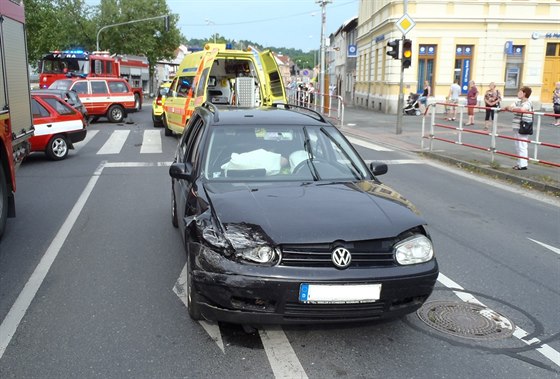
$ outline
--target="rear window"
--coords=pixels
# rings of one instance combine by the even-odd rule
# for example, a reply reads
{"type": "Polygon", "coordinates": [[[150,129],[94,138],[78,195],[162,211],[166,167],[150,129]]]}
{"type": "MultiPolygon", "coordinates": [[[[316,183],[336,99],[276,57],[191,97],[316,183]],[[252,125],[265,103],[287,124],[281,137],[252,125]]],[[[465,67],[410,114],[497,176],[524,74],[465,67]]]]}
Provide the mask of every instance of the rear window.
{"type": "Polygon", "coordinates": [[[69,106],[64,102],[57,98],[48,97],[43,99],[45,102],[55,109],[58,114],[63,115],[75,114],[76,112],[69,106]]]}
{"type": "Polygon", "coordinates": [[[129,92],[129,90],[127,86],[124,82],[118,81],[109,81],[108,84],[109,84],[109,88],[111,93],[125,93],[129,92]]]}
{"type": "Polygon", "coordinates": [[[46,117],[50,116],[50,114],[48,110],[35,99],[32,99],[32,108],[33,118],[42,117],[46,117]]]}

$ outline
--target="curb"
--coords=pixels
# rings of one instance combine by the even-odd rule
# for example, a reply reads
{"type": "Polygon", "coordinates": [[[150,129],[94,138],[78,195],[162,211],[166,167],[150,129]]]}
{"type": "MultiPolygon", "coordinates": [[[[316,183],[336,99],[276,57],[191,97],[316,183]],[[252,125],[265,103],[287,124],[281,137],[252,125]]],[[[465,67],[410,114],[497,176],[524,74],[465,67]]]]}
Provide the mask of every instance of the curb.
{"type": "Polygon", "coordinates": [[[450,164],[460,168],[468,169],[474,171],[480,172],[488,176],[508,182],[517,184],[524,187],[528,187],[549,194],[553,196],[560,197],[560,188],[553,185],[513,175],[488,167],[481,166],[467,162],[448,156],[431,152],[421,152],[424,156],[450,164]]]}

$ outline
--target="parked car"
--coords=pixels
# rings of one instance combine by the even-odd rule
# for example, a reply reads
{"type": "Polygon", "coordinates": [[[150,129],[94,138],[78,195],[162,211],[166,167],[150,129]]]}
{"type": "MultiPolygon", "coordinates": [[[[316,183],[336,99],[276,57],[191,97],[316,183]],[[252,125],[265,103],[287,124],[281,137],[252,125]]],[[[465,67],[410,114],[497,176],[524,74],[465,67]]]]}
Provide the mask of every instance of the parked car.
{"type": "Polygon", "coordinates": [[[206,102],[194,112],[179,142],[174,161],[170,167],[171,185],[172,224],[179,228],[186,250],[188,312],[193,319],[206,319],[245,324],[322,323],[361,321],[400,316],[417,310],[432,293],[439,272],[426,222],[419,216],[415,207],[401,195],[379,181],[377,177],[387,172],[387,164],[373,163],[368,167],[339,130],[317,113],[286,105],[265,109],[220,109],[206,102]]]}
{"type": "Polygon", "coordinates": [[[29,140],[32,152],[44,152],[51,160],[61,160],[66,158],[69,150],[74,148],[73,144],[85,139],[87,131],[86,129],[87,125],[81,113],[77,110],[69,105],[59,97],[54,95],[44,95],[32,94],[32,104],[33,124],[35,129],[34,134],[29,140]]]}
{"type": "Polygon", "coordinates": [[[131,89],[129,84],[125,79],[119,78],[109,78],[87,77],[85,78],[76,78],[60,79],[53,82],[49,87],[49,89],[71,90],[75,91],[86,108],[89,115],[95,120],[103,116],[108,118],[110,122],[121,122],[126,118],[127,114],[136,111],[136,106],[134,94],[131,89]]]}
{"type": "Polygon", "coordinates": [[[30,93],[37,95],[53,95],[57,96],[61,98],[74,108],[78,110],[83,116],[87,123],[89,116],[86,108],[81,101],[77,93],[73,90],[53,89],[48,88],[46,89],[42,89],[34,90],[30,93]]]}
{"type": "Polygon", "coordinates": [[[165,99],[169,90],[171,82],[162,83],[158,89],[157,95],[152,104],[152,118],[154,127],[164,127],[162,118],[164,111],[163,104],[164,106],[165,99]]]}

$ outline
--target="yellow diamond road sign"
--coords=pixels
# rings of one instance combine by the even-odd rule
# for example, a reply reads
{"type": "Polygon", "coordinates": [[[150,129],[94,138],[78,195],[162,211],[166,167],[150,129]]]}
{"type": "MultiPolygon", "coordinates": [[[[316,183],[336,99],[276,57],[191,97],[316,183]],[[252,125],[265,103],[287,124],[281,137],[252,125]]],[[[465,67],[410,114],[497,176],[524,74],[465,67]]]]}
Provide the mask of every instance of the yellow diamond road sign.
{"type": "Polygon", "coordinates": [[[408,14],[404,14],[396,23],[397,28],[401,31],[403,35],[405,35],[415,26],[415,22],[414,21],[408,14]]]}

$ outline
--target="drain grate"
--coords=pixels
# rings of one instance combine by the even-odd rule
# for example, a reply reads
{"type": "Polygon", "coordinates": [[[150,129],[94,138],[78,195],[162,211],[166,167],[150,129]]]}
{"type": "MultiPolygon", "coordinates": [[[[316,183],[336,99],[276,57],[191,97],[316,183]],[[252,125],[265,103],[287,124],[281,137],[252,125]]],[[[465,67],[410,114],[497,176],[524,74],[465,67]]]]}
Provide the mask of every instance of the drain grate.
{"type": "Polygon", "coordinates": [[[515,328],[514,324],[508,319],[496,312],[486,307],[476,304],[460,302],[438,301],[427,302],[416,312],[420,319],[429,326],[439,331],[455,336],[473,339],[492,340],[506,338],[512,335],[515,328]]]}

